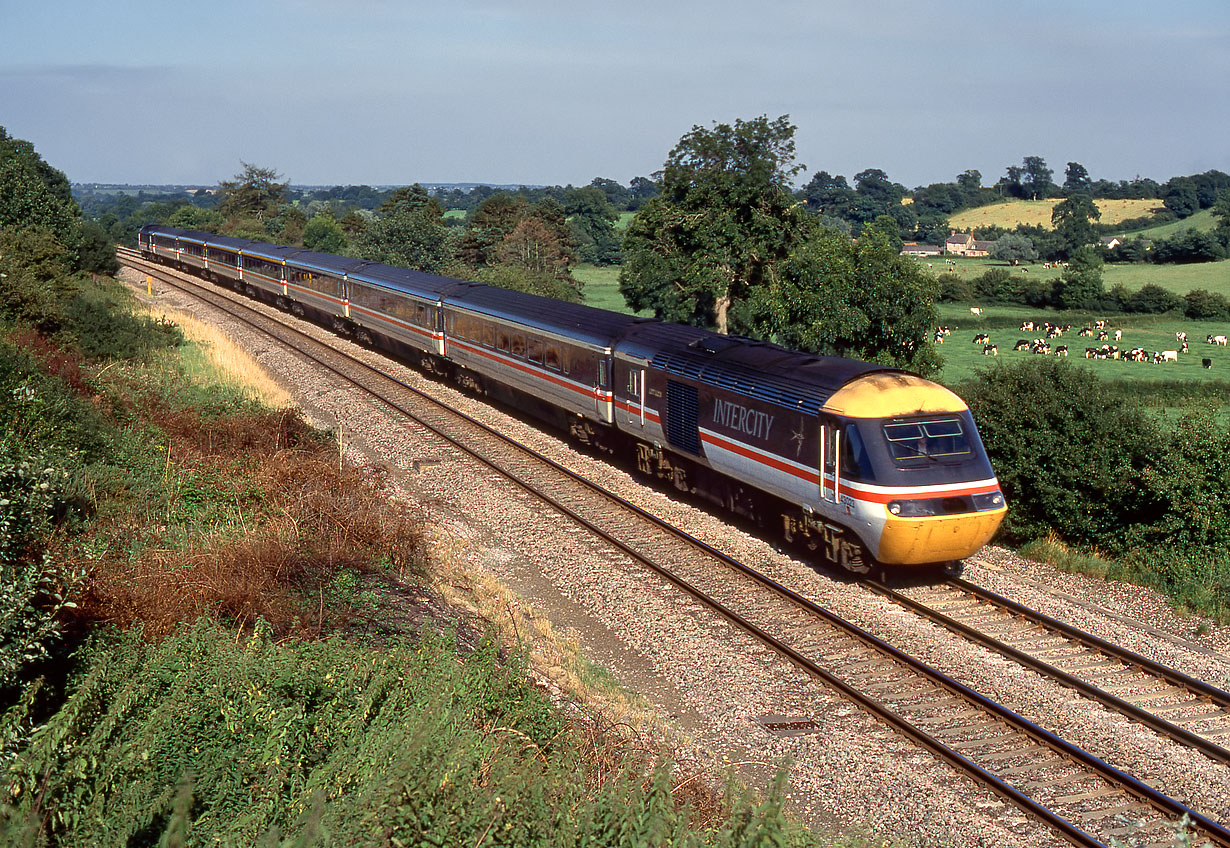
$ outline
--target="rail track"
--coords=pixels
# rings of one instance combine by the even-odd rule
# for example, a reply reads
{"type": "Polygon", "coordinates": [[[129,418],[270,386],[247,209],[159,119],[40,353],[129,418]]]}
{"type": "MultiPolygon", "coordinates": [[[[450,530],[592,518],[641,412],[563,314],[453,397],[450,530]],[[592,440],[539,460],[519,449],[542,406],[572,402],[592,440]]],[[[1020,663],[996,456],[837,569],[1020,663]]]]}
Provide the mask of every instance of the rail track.
{"type": "Polygon", "coordinates": [[[863,581],[865,585],[912,611],[969,640],[1036,671],[1173,740],[1189,746],[1218,762],[1230,763],[1230,692],[1182,673],[959,578],[912,590],[908,595],[877,581],[863,581]]]}
{"type": "Polygon", "coordinates": [[[1230,847],[1230,830],[1206,817],[815,604],[791,590],[526,447],[383,372],[355,360],[282,321],[277,321],[217,288],[128,254],[121,254],[121,262],[185,290],[281,342],[481,462],[578,523],[780,655],[806,675],[838,691],[877,718],[1051,828],[1072,844],[1095,846],[1130,837],[1134,844],[1173,845],[1173,821],[1186,820],[1197,838],[1230,847]]]}

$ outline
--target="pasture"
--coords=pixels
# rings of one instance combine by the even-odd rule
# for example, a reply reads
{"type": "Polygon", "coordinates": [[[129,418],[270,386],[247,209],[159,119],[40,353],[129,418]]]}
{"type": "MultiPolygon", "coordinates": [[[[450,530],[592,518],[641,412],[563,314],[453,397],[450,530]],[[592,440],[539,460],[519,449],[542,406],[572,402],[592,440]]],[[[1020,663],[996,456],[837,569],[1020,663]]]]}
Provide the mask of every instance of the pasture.
{"type": "Polygon", "coordinates": [[[583,301],[586,305],[618,312],[648,316],[653,314],[650,310],[635,314],[628,306],[619,290],[618,279],[620,270],[620,266],[598,266],[583,264],[572,269],[572,276],[583,284],[583,301]]]}
{"type": "MultiPolygon", "coordinates": [[[[1103,268],[1103,286],[1107,290],[1120,283],[1131,292],[1151,283],[1182,296],[1194,289],[1204,289],[1230,297],[1230,260],[1223,261],[1177,265],[1129,264],[1106,264],[1103,268]]],[[[1058,278],[1062,269],[1045,267],[1039,262],[1010,266],[1001,260],[984,257],[930,257],[914,260],[923,264],[934,274],[943,274],[947,269],[963,277],[976,277],[993,268],[1008,270],[1014,276],[1022,279],[1043,280],[1058,278]],[[951,266],[945,264],[946,259],[952,262],[951,266]]]]}
{"type": "MultiPolygon", "coordinates": [[[[1050,229],[1053,209],[1062,198],[1054,198],[1042,200],[1013,200],[965,210],[951,216],[949,224],[953,229],[963,232],[991,225],[1011,229],[1020,224],[1041,226],[1050,229]]],[[[1097,199],[1095,203],[1102,215],[1099,223],[1113,225],[1125,220],[1149,216],[1157,209],[1164,208],[1160,199],[1129,200],[1097,199]]]]}
{"type": "Polygon", "coordinates": [[[1119,386],[1121,391],[1137,396],[1153,407],[1171,408],[1196,398],[1209,398],[1225,413],[1230,412],[1230,348],[1206,343],[1206,336],[1230,334],[1230,322],[1198,322],[1167,315],[1096,315],[1078,312],[1058,312],[1013,305],[985,307],[982,316],[973,316],[967,307],[944,303],[940,305],[941,323],[952,331],[938,350],[946,361],[937,379],[950,387],[974,376],[977,370],[1045,355],[1013,350],[1017,342],[1045,338],[1045,332],[1019,330],[1022,320],[1073,325],[1072,329],[1050,340],[1052,351],[1061,344],[1069,346],[1068,362],[1119,386]],[[1142,347],[1151,355],[1148,362],[1085,358],[1086,348],[1099,348],[1104,344],[1118,345],[1120,352],[1142,347]],[[1177,362],[1153,363],[1152,353],[1181,349],[1175,333],[1187,332],[1190,353],[1177,353],[1177,362]],[[1078,335],[1079,330],[1104,317],[1110,338],[1105,342],[1078,335]],[[984,355],[984,345],[971,342],[975,335],[986,332],[998,350],[995,356],[984,355]],[[1114,341],[1115,330],[1122,331],[1122,339],[1114,341]],[[1211,368],[1202,367],[1203,359],[1210,359],[1211,368]]]}

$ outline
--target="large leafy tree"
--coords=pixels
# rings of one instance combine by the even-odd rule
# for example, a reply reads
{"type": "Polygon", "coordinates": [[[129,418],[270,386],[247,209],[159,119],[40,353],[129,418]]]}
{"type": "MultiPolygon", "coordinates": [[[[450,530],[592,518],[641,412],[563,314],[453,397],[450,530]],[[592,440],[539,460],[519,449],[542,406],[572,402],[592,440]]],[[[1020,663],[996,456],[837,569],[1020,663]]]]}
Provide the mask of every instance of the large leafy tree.
{"type": "Polygon", "coordinates": [[[437,206],[402,203],[393,205],[389,214],[376,216],[353,241],[353,253],[360,258],[432,273],[444,273],[452,257],[448,232],[440,217],[437,206]]]}
{"type": "Polygon", "coordinates": [[[528,213],[530,204],[523,197],[504,192],[500,192],[490,196],[481,203],[469,221],[459,251],[461,260],[475,268],[492,265],[497,261],[496,251],[499,245],[528,213]]]}
{"type": "Polygon", "coordinates": [[[1047,167],[1045,160],[1038,156],[1026,156],[1023,160],[1023,173],[1022,186],[1030,198],[1035,200],[1049,196],[1053,187],[1053,170],[1047,167]]]}
{"type": "Polygon", "coordinates": [[[618,237],[614,229],[618,216],[604,189],[594,185],[585,187],[569,189],[565,194],[564,207],[581,259],[595,264],[606,265],[617,263],[620,257],[618,237]]]}
{"type": "Polygon", "coordinates": [[[662,193],[647,202],[630,224],[624,242],[625,261],[620,277],[620,290],[633,309],[652,309],[658,317],[728,331],[730,309],[770,276],[772,268],[786,258],[799,241],[806,217],[791,195],[791,181],[803,167],[795,164],[794,126],[785,115],[773,120],[763,116],[749,121],[693,127],[670,152],[662,173],[662,193]]]}
{"type": "Polygon", "coordinates": [[[1065,172],[1065,179],[1063,187],[1066,191],[1087,193],[1091,192],[1092,180],[1086,168],[1078,162],[1068,162],[1065,172]]]}
{"type": "Polygon", "coordinates": [[[1075,193],[1056,204],[1052,212],[1052,223],[1065,251],[1069,255],[1095,241],[1096,234],[1092,223],[1100,219],[1101,213],[1091,196],[1086,193],[1075,193]]]}
{"type": "Polygon", "coordinates": [[[907,368],[926,374],[936,371],[942,362],[928,339],[939,319],[934,304],[940,284],[917,263],[901,255],[895,243],[895,227],[891,218],[866,226],[857,240],[829,228],[817,228],[810,238],[796,246],[787,259],[778,265],[772,281],[755,289],[742,309],[744,321],[753,333],[789,347],[824,354],[845,356],[907,368]]]}
{"type": "Polygon", "coordinates": [[[243,169],[233,180],[220,182],[219,187],[223,197],[219,210],[225,217],[250,216],[262,221],[276,216],[281,205],[286,202],[288,183],[278,181],[282,178],[275,170],[241,162],[243,169]]]}
{"type": "Polygon", "coordinates": [[[4,128],[0,126],[0,227],[19,229],[39,229],[48,231],[66,248],[75,248],[80,236],[80,211],[72,198],[70,184],[64,173],[47,164],[35,150],[31,142],[10,137],[4,128]]]}

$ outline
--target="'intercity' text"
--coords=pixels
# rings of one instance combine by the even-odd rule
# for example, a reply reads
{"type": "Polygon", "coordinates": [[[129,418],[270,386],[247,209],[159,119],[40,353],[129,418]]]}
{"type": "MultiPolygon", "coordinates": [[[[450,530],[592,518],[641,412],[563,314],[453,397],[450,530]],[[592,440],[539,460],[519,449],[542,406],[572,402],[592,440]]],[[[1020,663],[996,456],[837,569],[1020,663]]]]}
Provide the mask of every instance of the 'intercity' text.
{"type": "Polygon", "coordinates": [[[759,439],[767,440],[774,420],[774,416],[756,410],[750,409],[739,404],[719,399],[714,399],[714,422],[726,427],[759,439]]]}

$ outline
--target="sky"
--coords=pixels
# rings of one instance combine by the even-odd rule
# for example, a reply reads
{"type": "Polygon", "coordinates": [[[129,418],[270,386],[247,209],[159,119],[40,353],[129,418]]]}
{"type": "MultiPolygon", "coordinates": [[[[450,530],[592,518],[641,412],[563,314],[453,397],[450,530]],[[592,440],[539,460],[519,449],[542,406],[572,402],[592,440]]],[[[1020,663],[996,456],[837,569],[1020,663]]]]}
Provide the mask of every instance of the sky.
{"type": "Polygon", "coordinates": [[[1061,183],[1067,162],[1081,162],[1095,179],[1158,179],[1230,168],[1230,0],[841,0],[622,0],[600,3],[580,0],[218,0],[204,2],[109,0],[0,0],[0,124],[75,182],[213,185],[241,173],[244,163],[270,168],[295,185],[442,183],[585,185],[598,176],[626,183],[660,170],[671,149],[692,127],[786,115],[794,125],[799,186],[820,170],[848,177],[874,167],[908,188],[945,181],[976,168],[989,186],[1027,156],[1042,156],[1061,183]]]}

